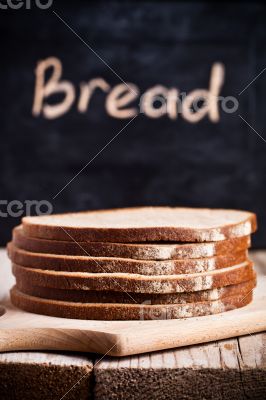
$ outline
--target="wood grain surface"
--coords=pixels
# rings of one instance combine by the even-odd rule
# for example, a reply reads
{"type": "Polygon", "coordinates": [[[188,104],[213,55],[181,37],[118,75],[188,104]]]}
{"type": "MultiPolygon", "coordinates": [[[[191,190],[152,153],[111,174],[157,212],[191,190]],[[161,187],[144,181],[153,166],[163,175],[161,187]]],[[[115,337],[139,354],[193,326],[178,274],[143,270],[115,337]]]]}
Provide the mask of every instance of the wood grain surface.
{"type": "Polygon", "coordinates": [[[44,353],[36,352],[22,352],[18,353],[4,353],[0,354],[0,400],[14,399],[29,400],[44,400],[53,399],[58,400],[63,397],[67,400],[86,399],[92,399],[93,363],[89,356],[77,354],[44,353]]]}
{"type": "Polygon", "coordinates": [[[194,346],[144,355],[138,355],[120,359],[108,357],[100,361],[94,368],[95,380],[95,399],[99,400],[124,399],[170,399],[210,399],[214,400],[231,399],[265,399],[266,387],[266,334],[259,334],[235,339],[226,340],[198,346],[194,346]]]}

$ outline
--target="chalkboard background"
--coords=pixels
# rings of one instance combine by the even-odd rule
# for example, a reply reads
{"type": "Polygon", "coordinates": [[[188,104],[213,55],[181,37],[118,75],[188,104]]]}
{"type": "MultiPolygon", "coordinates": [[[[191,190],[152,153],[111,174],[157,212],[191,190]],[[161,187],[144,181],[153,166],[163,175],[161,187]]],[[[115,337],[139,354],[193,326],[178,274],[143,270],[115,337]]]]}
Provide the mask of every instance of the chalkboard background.
{"type": "MultiPolygon", "coordinates": [[[[259,3],[227,4],[164,2],[94,2],[78,1],[72,2],[54,1],[52,7],[45,11],[33,6],[31,10],[0,10],[1,57],[0,66],[0,124],[1,130],[0,163],[0,197],[7,200],[46,199],[52,202],[55,212],[141,205],[176,205],[239,208],[255,211],[259,218],[259,230],[254,241],[256,247],[266,247],[266,144],[238,115],[242,115],[258,133],[266,138],[265,125],[266,95],[266,70],[242,94],[238,95],[266,66],[265,39],[265,7],[259,3]],[[103,77],[112,87],[120,83],[119,78],[77,37],[59,19],[53,12],[59,15],[127,82],[134,82],[142,92],[158,83],[185,91],[208,87],[211,66],[216,61],[224,63],[226,74],[221,94],[225,96],[236,96],[239,101],[239,109],[233,114],[221,113],[219,123],[213,123],[207,118],[193,125],[181,118],[173,121],[166,117],[151,119],[142,114],[135,118],[107,148],[85,168],[75,180],[53,200],[58,191],[112,139],[129,121],[109,117],[104,107],[105,95],[99,91],[93,97],[87,112],[83,115],[77,112],[76,104],[62,117],[52,120],[32,115],[35,81],[34,71],[38,61],[54,55],[62,61],[64,78],[72,82],[77,89],[80,82],[97,77],[103,77]]],[[[0,238],[2,246],[10,238],[11,228],[20,222],[18,218],[1,218],[0,238]]]]}

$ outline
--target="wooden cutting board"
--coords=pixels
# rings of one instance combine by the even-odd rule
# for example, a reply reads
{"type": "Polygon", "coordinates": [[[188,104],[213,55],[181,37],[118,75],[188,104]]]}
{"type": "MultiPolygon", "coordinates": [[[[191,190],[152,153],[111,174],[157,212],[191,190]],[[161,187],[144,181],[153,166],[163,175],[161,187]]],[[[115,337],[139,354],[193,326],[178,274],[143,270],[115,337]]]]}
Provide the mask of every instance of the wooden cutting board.
{"type": "Polygon", "coordinates": [[[249,334],[266,330],[266,276],[259,275],[258,284],[252,304],[243,308],[216,315],[178,320],[128,321],[96,321],[67,319],[45,316],[24,312],[12,306],[9,300],[8,292],[13,283],[13,278],[10,271],[10,263],[2,252],[0,259],[0,335],[0,351],[35,350],[63,350],[89,352],[93,352],[115,356],[122,356],[160,350],[207,342],[249,334]]]}

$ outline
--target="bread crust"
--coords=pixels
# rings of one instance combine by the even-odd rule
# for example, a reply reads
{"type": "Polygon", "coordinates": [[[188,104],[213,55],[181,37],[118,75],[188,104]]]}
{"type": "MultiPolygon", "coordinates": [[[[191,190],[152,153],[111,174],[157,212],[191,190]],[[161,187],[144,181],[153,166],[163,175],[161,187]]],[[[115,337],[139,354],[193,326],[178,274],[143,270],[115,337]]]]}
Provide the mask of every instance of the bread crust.
{"type": "Polygon", "coordinates": [[[112,273],[98,273],[70,272],[52,271],[28,268],[13,264],[12,269],[14,275],[18,280],[21,278],[25,280],[29,280],[34,286],[41,286],[53,288],[68,289],[122,291],[126,293],[168,293],[191,292],[211,289],[240,283],[252,279],[253,275],[253,263],[249,261],[239,265],[205,273],[177,275],[170,275],[152,276],[132,274],[112,273]]]}
{"type": "Polygon", "coordinates": [[[168,305],[154,305],[118,304],[87,304],[59,301],[46,299],[42,299],[24,294],[15,287],[11,289],[11,300],[14,305],[26,311],[30,312],[58,317],[68,318],[102,320],[143,320],[162,319],[185,318],[214,314],[239,308],[249,304],[252,300],[252,291],[240,295],[225,297],[224,299],[210,302],[205,302],[168,305]]]}
{"type": "Polygon", "coordinates": [[[24,231],[27,236],[48,239],[72,241],[120,242],[124,243],[139,242],[167,241],[174,242],[199,242],[218,241],[225,240],[229,238],[238,237],[249,235],[256,230],[257,226],[256,215],[252,213],[236,210],[175,208],[165,207],[141,207],[139,208],[108,210],[71,214],[64,214],[60,216],[24,217],[22,221],[24,231]],[[205,228],[174,226],[167,222],[167,225],[149,226],[145,227],[145,220],[145,215],[151,212],[155,215],[160,212],[162,215],[170,210],[184,216],[193,212],[203,221],[209,214],[218,215],[222,213],[228,216],[225,222],[221,225],[205,228]],[[104,217],[114,213],[114,222],[119,217],[119,213],[132,215],[133,211],[137,222],[138,218],[138,212],[144,215],[144,221],[142,227],[132,225],[129,227],[112,227],[111,222],[109,227],[77,226],[70,226],[64,223],[64,216],[73,220],[78,217],[80,220],[83,214],[85,219],[87,215],[99,215],[104,217]],[[234,223],[230,223],[229,215],[235,215],[235,213],[239,216],[241,212],[242,219],[234,223]],[[47,221],[52,221],[52,218],[57,219],[61,217],[62,221],[56,225],[47,224],[47,221]]]}
{"type": "Polygon", "coordinates": [[[59,271],[100,273],[104,272],[109,273],[126,273],[146,275],[163,275],[190,274],[211,271],[218,269],[224,268],[239,264],[248,260],[248,255],[246,250],[238,252],[230,252],[232,254],[196,259],[154,261],[136,260],[132,259],[79,256],[70,256],[35,253],[30,252],[16,248],[11,242],[7,246],[10,259],[16,264],[27,267],[34,268],[59,271]]]}
{"type": "Polygon", "coordinates": [[[21,279],[23,278],[17,279],[16,284],[17,289],[21,292],[36,297],[56,300],[86,303],[107,303],[138,304],[146,303],[147,304],[180,304],[219,300],[225,297],[239,295],[251,291],[256,285],[255,273],[253,279],[236,285],[232,285],[220,288],[212,289],[203,291],[182,293],[162,294],[129,293],[128,297],[124,292],[102,291],[76,290],[60,289],[54,289],[43,287],[34,286],[28,281],[21,279]]]}
{"type": "Polygon", "coordinates": [[[12,243],[18,248],[36,253],[46,253],[64,255],[82,256],[87,255],[94,257],[109,257],[128,258],[148,260],[185,259],[208,257],[229,254],[233,251],[235,252],[249,248],[251,244],[250,236],[246,236],[228,239],[223,241],[200,243],[169,243],[165,244],[141,243],[119,243],[97,242],[87,242],[63,241],[44,239],[29,237],[24,234],[22,226],[18,226],[13,231],[12,243]]]}

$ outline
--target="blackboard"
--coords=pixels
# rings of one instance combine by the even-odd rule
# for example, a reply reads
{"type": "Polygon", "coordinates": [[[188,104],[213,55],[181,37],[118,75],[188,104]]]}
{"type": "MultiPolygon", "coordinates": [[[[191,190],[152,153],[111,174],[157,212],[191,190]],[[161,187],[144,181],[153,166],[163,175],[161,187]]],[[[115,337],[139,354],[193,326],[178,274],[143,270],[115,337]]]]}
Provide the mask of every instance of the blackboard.
{"type": "MultiPolygon", "coordinates": [[[[72,2],[54,1],[49,9],[41,10],[32,3],[30,8],[0,9],[1,57],[0,92],[1,110],[0,115],[1,137],[0,155],[1,175],[1,200],[50,200],[55,212],[143,205],[174,205],[236,208],[254,211],[258,214],[259,228],[254,241],[256,247],[266,247],[266,170],[265,93],[266,84],[265,23],[265,5],[257,2],[244,3],[172,2],[157,1],[151,2],[95,2],[78,1],[72,2]],[[134,83],[142,94],[157,84],[187,92],[197,89],[208,89],[212,66],[216,63],[223,64],[225,75],[220,96],[234,96],[239,102],[237,112],[227,113],[219,108],[219,121],[213,122],[206,116],[196,123],[189,122],[180,115],[175,119],[167,117],[151,118],[141,112],[134,120],[113,117],[105,111],[106,93],[101,90],[95,91],[85,112],[78,112],[80,84],[100,77],[112,89],[123,82],[134,83]],[[67,112],[57,118],[47,119],[43,114],[33,115],[37,63],[53,57],[62,64],[62,80],[70,81],[75,90],[75,100],[67,112]],[[62,192],[58,193],[88,162],[89,164],[62,192]],[[110,140],[113,141],[95,157],[110,140]]],[[[1,217],[1,246],[10,238],[12,227],[19,223],[20,218],[1,217]]],[[[60,102],[60,94],[45,100],[51,105],[60,102]]],[[[132,107],[139,107],[139,98],[132,102],[132,107]]]]}

